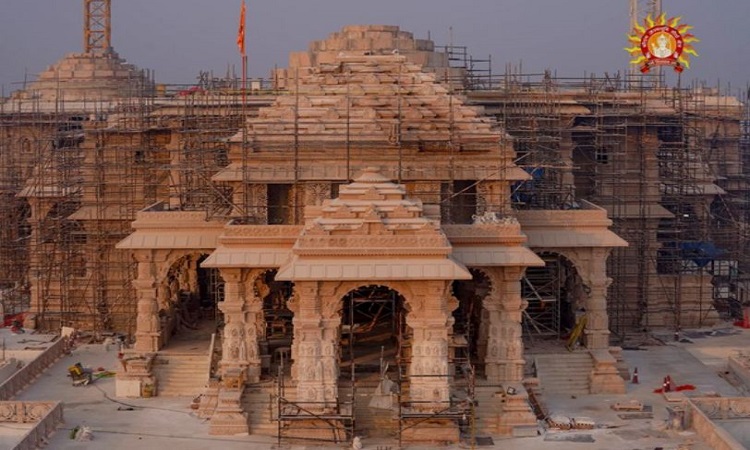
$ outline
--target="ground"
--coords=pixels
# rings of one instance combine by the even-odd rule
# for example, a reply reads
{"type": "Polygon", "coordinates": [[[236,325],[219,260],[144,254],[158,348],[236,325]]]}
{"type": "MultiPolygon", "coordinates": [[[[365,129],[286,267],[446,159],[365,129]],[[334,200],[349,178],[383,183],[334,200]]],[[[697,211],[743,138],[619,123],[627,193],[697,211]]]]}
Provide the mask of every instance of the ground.
{"type": "MultiPolygon", "coordinates": [[[[631,369],[638,367],[640,384],[627,383],[627,395],[565,396],[546,396],[544,400],[552,413],[593,418],[600,427],[588,432],[549,432],[544,436],[532,438],[494,439],[495,445],[477,448],[570,449],[593,449],[624,450],[656,448],[706,450],[710,449],[693,432],[674,432],[665,428],[667,400],[652,391],[660,387],[664,376],[669,374],[677,385],[692,384],[702,393],[715,392],[725,396],[742,395],[723,375],[727,356],[736,351],[750,347],[750,330],[735,329],[686,331],[681,342],[675,342],[671,335],[655,336],[665,343],[624,350],[623,354],[631,369]],[[622,420],[609,406],[615,402],[637,399],[653,409],[653,419],[622,420]]],[[[65,423],[50,439],[47,448],[59,450],[105,448],[110,450],[139,448],[143,449],[177,447],[181,450],[194,450],[220,447],[224,449],[269,449],[277,447],[275,439],[256,436],[217,437],[208,435],[208,422],[195,417],[189,407],[192,398],[115,399],[115,378],[103,378],[86,387],[73,387],[66,375],[68,366],[80,361],[84,366],[117,370],[116,350],[102,345],[84,345],[60,360],[42,375],[33,385],[17,396],[17,400],[56,400],[64,402],[65,423]],[[89,426],[93,431],[93,441],[80,442],[69,439],[69,431],[76,426],[89,426]]],[[[376,442],[363,440],[364,449],[397,447],[396,442],[376,442]]],[[[18,434],[12,427],[1,427],[0,443],[18,434]]],[[[284,445],[287,449],[300,450],[318,447],[301,445],[284,445]]],[[[408,446],[412,450],[434,448],[430,446],[408,446]]],[[[47,339],[27,334],[23,339],[47,339]]],[[[0,335],[9,331],[0,329],[0,335]]]]}

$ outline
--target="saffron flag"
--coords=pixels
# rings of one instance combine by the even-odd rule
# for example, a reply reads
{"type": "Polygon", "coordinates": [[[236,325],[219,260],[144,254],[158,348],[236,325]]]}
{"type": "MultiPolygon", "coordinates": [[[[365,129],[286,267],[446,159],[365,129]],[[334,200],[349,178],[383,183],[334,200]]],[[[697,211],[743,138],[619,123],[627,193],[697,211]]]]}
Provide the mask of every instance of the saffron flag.
{"type": "Polygon", "coordinates": [[[239,25],[237,39],[237,45],[240,52],[243,57],[246,53],[245,46],[245,21],[246,7],[245,0],[243,0],[242,3],[240,12],[239,25]]]}

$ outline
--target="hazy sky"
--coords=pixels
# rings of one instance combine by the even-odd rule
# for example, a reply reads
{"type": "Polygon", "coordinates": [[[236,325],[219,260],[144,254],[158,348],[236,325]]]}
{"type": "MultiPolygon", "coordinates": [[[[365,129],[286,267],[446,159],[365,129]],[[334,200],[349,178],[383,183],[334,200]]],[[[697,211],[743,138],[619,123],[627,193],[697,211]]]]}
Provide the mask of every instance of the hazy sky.
{"type": "MultiPolygon", "coordinates": [[[[627,44],[628,0],[248,0],[247,41],[251,76],[267,76],[273,65],[286,66],[288,52],[306,49],[309,41],[322,39],[347,24],[392,24],[423,38],[430,34],[438,45],[448,44],[452,35],[454,44],[467,46],[476,58],[492,56],[494,73],[502,72],[506,64],[523,62],[524,71],[555,70],[558,76],[581,76],[585,73],[612,74],[627,67],[629,56],[623,49],[627,44]]],[[[193,83],[200,70],[213,70],[216,75],[225,75],[228,63],[241,67],[235,41],[240,0],[113,0],[113,46],[120,55],[140,67],[154,69],[159,83],[193,83]]],[[[82,47],[82,0],[0,0],[0,82],[6,93],[19,88],[25,73],[36,74],[69,52],[80,52],[82,47]]],[[[693,33],[702,40],[695,45],[699,54],[682,78],[705,80],[709,85],[730,82],[734,91],[750,82],[750,0],[662,0],[668,16],[682,15],[684,22],[694,26],[693,33]]]]}

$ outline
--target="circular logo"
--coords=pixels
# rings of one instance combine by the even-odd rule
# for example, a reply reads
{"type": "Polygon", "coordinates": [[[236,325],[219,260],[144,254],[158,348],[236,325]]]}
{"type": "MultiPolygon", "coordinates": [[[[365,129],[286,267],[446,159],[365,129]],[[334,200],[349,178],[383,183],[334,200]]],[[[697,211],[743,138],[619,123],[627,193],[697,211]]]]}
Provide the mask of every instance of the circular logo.
{"type": "Polygon", "coordinates": [[[652,60],[655,64],[659,64],[661,60],[668,64],[670,64],[679,58],[683,49],[683,40],[680,32],[672,27],[662,25],[649,28],[643,35],[641,39],[641,50],[643,54],[647,59],[652,60]]]}
{"type": "Polygon", "coordinates": [[[692,43],[700,40],[688,32],[692,27],[685,24],[680,24],[680,17],[667,18],[664,12],[655,21],[650,15],[644,19],[644,25],[634,24],[633,34],[628,35],[628,40],[632,46],[624,48],[632,57],[630,63],[640,66],[640,71],[646,73],[652,66],[661,65],[668,65],[673,66],[675,71],[682,72],[684,68],[689,68],[689,55],[698,56],[692,43]]]}

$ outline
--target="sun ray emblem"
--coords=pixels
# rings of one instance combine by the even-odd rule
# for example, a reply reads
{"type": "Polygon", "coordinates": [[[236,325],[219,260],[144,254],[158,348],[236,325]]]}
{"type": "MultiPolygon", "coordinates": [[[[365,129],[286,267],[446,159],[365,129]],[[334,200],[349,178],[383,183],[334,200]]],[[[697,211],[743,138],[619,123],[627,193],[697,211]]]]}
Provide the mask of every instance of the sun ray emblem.
{"type": "Polygon", "coordinates": [[[630,63],[640,66],[641,72],[645,73],[649,71],[652,66],[665,65],[673,66],[676,72],[681,72],[686,68],[690,67],[689,55],[698,56],[692,44],[700,41],[696,37],[687,32],[694,27],[685,24],[679,25],[681,17],[666,18],[666,14],[662,13],[655,21],[650,15],[644,20],[644,26],[637,24],[632,34],[628,36],[628,40],[633,46],[624,48],[632,57],[630,63]]]}

